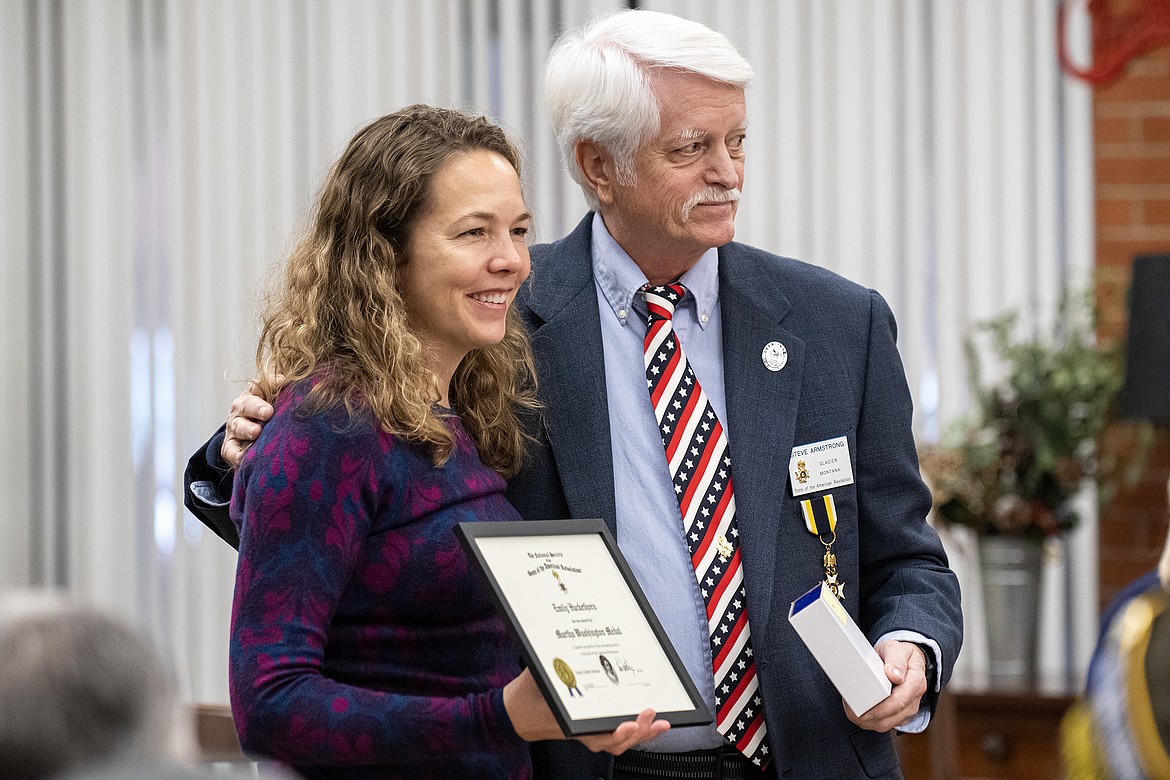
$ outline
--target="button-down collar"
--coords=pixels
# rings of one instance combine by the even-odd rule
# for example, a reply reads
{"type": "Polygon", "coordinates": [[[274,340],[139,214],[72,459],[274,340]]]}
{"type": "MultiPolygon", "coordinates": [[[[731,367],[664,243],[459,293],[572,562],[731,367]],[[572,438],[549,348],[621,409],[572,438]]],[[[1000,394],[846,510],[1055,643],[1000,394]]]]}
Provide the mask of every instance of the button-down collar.
{"type": "MultiPolygon", "coordinates": [[[[598,286],[617,319],[624,327],[635,313],[642,319],[647,312],[645,303],[637,291],[647,283],[646,276],[608,232],[599,213],[594,213],[592,225],[592,261],[594,277],[598,286]]],[[[706,251],[695,265],[677,280],[689,290],[695,301],[698,325],[705,330],[717,300],[718,290],[718,250],[713,248],[706,251]]]]}

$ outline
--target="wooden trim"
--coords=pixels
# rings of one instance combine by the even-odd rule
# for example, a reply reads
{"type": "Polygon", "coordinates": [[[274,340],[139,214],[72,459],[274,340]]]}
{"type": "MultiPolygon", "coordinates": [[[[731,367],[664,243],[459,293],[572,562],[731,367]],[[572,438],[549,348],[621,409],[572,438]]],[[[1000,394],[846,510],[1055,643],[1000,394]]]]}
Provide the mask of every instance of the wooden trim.
{"type": "Polygon", "coordinates": [[[250,761],[241,749],[230,707],[223,704],[206,704],[197,703],[189,705],[199,754],[199,762],[206,763],[227,762],[237,763],[250,761]]]}

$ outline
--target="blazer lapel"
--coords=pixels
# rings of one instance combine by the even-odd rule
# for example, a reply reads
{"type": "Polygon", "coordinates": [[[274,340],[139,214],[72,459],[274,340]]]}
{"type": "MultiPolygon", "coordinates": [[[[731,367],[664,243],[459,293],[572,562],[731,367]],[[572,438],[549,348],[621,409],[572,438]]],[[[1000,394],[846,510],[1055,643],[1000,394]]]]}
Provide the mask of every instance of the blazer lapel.
{"type": "Polygon", "coordinates": [[[617,538],[613,467],[601,329],[596,291],[591,270],[591,212],[568,237],[552,245],[533,250],[533,271],[529,295],[524,303],[530,314],[532,342],[539,380],[546,428],[562,487],[573,518],[602,518],[617,538]]]}
{"type": "Polygon", "coordinates": [[[727,403],[727,426],[732,455],[737,521],[743,537],[744,574],[754,635],[763,636],[771,615],[777,572],[788,568],[787,551],[793,547],[780,541],[784,536],[804,530],[783,528],[782,503],[800,396],[804,361],[804,342],[782,324],[791,307],[772,257],[731,243],[720,250],[720,300],[724,346],[724,368],[727,403]],[[763,361],[764,346],[777,341],[787,350],[787,362],[779,371],[771,371],[763,361]]]}

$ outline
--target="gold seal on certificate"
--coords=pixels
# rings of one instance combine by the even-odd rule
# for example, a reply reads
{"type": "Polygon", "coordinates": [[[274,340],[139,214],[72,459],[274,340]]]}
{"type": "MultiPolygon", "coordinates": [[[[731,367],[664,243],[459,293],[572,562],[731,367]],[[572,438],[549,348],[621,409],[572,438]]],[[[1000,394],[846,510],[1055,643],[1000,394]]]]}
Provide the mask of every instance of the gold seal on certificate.
{"type": "Polygon", "coordinates": [[[580,691],[577,686],[576,675],[568,664],[560,658],[553,658],[553,667],[556,673],[559,678],[569,690],[570,696],[575,695],[580,695],[580,691]]]}
{"type": "Polygon", "coordinates": [[[559,521],[462,523],[456,528],[471,556],[482,566],[501,605],[518,636],[527,663],[566,735],[608,732],[650,707],[674,726],[710,723],[712,718],[605,525],[599,520],[563,520],[559,521]]]}

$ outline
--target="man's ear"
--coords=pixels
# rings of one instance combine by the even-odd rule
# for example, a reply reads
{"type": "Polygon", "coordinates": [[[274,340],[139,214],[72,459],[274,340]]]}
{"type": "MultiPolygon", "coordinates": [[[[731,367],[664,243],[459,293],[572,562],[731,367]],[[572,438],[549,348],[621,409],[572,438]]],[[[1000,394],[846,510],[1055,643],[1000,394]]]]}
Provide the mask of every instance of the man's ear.
{"type": "Polygon", "coordinates": [[[577,141],[574,150],[576,163],[587,185],[594,193],[600,203],[607,204],[612,202],[612,190],[615,174],[613,161],[610,155],[605,149],[595,142],[587,140],[577,141]]]}

